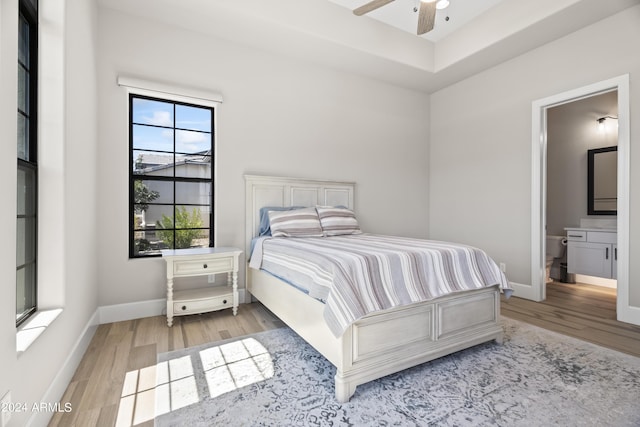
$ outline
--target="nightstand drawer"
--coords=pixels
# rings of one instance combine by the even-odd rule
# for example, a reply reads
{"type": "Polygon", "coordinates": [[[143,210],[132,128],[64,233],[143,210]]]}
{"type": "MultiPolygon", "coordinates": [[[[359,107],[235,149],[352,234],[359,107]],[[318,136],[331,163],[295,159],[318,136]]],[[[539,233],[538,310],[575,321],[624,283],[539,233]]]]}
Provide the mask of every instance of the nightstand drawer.
{"type": "Polygon", "coordinates": [[[174,276],[188,276],[212,274],[231,271],[233,270],[234,258],[232,257],[224,257],[226,258],[210,259],[199,261],[195,260],[174,262],[174,276]]]}
{"type": "Polygon", "coordinates": [[[233,307],[233,294],[229,288],[224,289],[216,288],[207,289],[206,288],[197,290],[176,292],[173,302],[173,309],[174,315],[182,315],[200,313],[229,308],[233,307]]]}

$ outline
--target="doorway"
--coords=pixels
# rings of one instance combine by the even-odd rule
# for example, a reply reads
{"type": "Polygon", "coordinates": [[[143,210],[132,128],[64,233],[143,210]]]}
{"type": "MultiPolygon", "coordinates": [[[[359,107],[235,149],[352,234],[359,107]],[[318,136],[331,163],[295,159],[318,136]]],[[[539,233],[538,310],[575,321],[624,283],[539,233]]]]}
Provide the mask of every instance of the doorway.
{"type": "Polygon", "coordinates": [[[613,243],[608,244],[603,252],[604,244],[583,242],[583,238],[600,242],[605,237],[614,242],[617,223],[617,179],[618,111],[617,90],[613,90],[547,108],[546,217],[547,292],[553,289],[562,297],[561,289],[568,289],[561,283],[599,286],[608,288],[607,295],[615,297],[617,282],[615,278],[613,243]],[[570,265],[568,251],[573,257],[570,265]]]}
{"type": "Polygon", "coordinates": [[[531,238],[531,286],[519,290],[519,296],[537,301],[546,299],[546,269],[547,191],[547,109],[607,92],[618,91],[618,205],[617,226],[618,267],[617,319],[629,323],[640,324],[640,313],[629,306],[629,147],[630,143],[629,132],[629,75],[624,75],[532,102],[532,196],[531,211],[532,215],[531,238]]]}

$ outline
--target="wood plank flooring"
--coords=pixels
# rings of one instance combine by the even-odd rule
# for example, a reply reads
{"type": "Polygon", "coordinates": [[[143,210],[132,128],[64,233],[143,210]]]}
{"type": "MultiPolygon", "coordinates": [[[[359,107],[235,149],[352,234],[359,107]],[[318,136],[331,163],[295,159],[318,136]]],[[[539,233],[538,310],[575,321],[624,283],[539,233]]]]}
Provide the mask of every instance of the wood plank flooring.
{"type": "Polygon", "coordinates": [[[542,302],[535,302],[514,297],[508,300],[502,299],[501,308],[502,315],[547,329],[640,357],[640,327],[622,322],[616,321],[616,290],[608,288],[584,284],[572,284],[554,282],[547,284],[547,299],[542,302]]]}
{"type": "MultiPolygon", "coordinates": [[[[285,326],[282,322],[260,304],[241,304],[237,316],[233,316],[230,309],[201,315],[176,317],[172,328],[166,327],[166,317],[159,316],[100,325],[93,339],[62,399],[62,404],[70,402],[73,409],[70,413],[55,413],[49,425],[53,427],[128,426],[153,426],[153,419],[142,417],[134,420],[135,414],[134,407],[144,404],[142,395],[130,396],[127,391],[133,378],[134,385],[144,383],[144,376],[154,367],[159,353],[259,332],[285,326]]],[[[640,327],[615,321],[616,291],[588,285],[572,285],[561,283],[547,285],[547,301],[537,303],[513,297],[501,303],[502,315],[621,351],[640,356],[640,327]]],[[[153,406],[152,397],[146,404],[153,406]]]]}
{"type": "Polygon", "coordinates": [[[71,403],[73,410],[67,413],[58,412],[53,417],[48,426],[72,427],[109,426],[153,426],[153,419],[134,422],[134,406],[140,403],[128,398],[125,384],[133,373],[138,384],[142,379],[143,373],[156,366],[157,354],[282,327],[283,323],[259,303],[239,305],[238,315],[234,317],[231,310],[226,310],[199,315],[175,317],[173,327],[167,328],[165,315],[100,325],[61,401],[71,403]]]}

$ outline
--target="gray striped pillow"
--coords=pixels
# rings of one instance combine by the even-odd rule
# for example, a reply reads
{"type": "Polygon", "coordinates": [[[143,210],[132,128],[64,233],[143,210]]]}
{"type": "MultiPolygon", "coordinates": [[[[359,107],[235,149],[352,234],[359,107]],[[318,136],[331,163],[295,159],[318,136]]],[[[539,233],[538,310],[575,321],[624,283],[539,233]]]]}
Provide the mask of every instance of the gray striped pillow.
{"type": "Polygon", "coordinates": [[[346,208],[340,207],[317,206],[316,209],[318,213],[324,236],[332,236],[358,234],[362,233],[355,215],[354,212],[346,208]]]}
{"type": "Polygon", "coordinates": [[[271,230],[272,237],[323,237],[323,231],[319,219],[318,214],[315,208],[304,208],[290,211],[282,211],[284,212],[272,211],[268,212],[271,230]]]}

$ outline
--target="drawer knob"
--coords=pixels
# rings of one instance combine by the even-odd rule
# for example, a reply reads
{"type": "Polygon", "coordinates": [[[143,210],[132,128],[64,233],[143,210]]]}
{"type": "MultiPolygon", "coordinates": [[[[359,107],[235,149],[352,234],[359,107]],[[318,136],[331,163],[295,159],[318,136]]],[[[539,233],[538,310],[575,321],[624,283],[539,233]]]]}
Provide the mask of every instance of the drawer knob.
{"type": "Polygon", "coordinates": [[[207,269],[205,268],[208,268],[208,266],[209,265],[205,264],[204,263],[203,268],[207,269]]]}
{"type": "Polygon", "coordinates": [[[227,300],[225,300],[227,299],[223,300],[223,304],[227,304],[227,300]]]}
{"type": "Polygon", "coordinates": [[[187,309],[187,307],[183,305],[181,308],[183,311],[187,309]]]}

